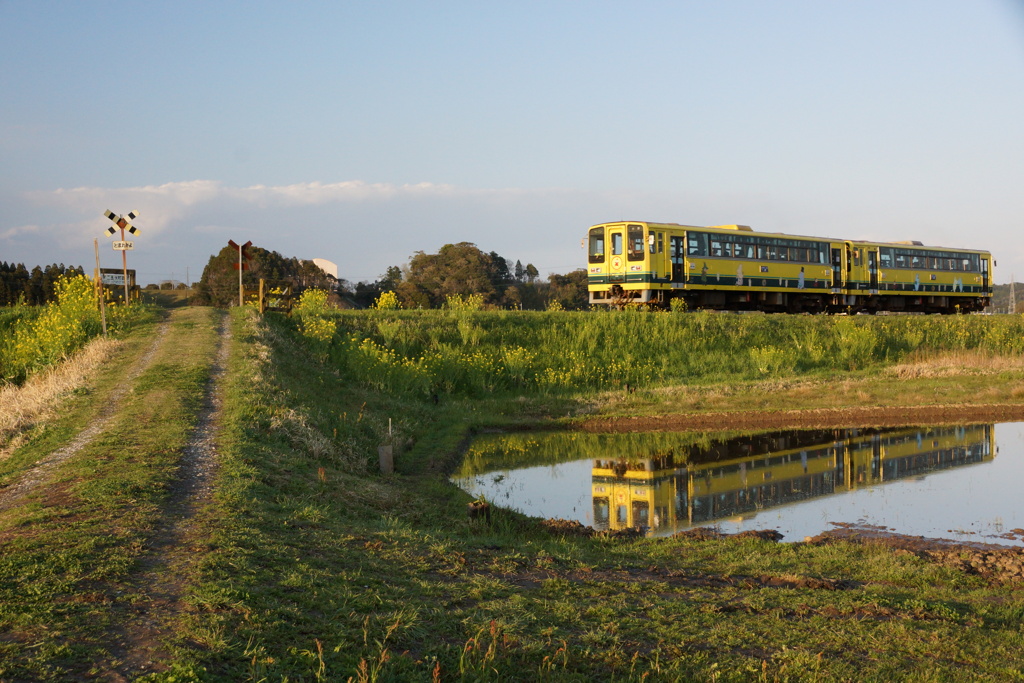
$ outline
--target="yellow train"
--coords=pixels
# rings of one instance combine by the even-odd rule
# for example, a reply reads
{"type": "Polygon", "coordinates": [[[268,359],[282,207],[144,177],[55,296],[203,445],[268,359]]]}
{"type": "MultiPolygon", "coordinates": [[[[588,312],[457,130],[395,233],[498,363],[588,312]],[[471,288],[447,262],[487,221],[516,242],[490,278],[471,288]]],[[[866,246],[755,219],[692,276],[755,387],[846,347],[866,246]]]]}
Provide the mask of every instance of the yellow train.
{"type": "Polygon", "coordinates": [[[592,464],[592,491],[595,529],[615,529],[640,528],[651,534],[677,531],[690,526],[709,524],[795,502],[845,492],[936,471],[991,461],[996,454],[993,424],[983,425],[903,428],[885,430],[861,429],[822,430],[742,437],[716,443],[702,455],[702,462],[677,464],[671,454],[613,460],[597,459],[592,464]]]}
{"type": "Polygon", "coordinates": [[[705,227],[637,221],[621,221],[592,226],[587,234],[589,303],[621,307],[632,303],[666,308],[674,298],[684,301],[688,309],[757,310],[772,312],[852,313],[885,311],[933,313],[977,312],[991,303],[993,261],[989,251],[927,247],[918,242],[880,243],[756,232],[741,224],[705,227]]]}

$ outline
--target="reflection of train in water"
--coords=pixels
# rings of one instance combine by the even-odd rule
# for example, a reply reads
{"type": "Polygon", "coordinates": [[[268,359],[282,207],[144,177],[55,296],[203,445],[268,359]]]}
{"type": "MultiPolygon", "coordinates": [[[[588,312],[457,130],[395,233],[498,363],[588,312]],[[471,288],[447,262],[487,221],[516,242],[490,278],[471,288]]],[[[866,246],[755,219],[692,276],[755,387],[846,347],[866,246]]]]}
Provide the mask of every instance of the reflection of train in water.
{"type": "Polygon", "coordinates": [[[598,529],[644,528],[650,531],[698,525],[792,502],[992,459],[995,453],[993,424],[962,427],[938,427],[885,430],[844,429],[779,433],[738,438],[715,443],[701,455],[701,463],[676,465],[672,452],[641,459],[594,460],[592,475],[594,526],[598,529]]]}
{"type": "Polygon", "coordinates": [[[618,306],[634,303],[665,307],[675,298],[684,301],[688,308],[805,312],[896,311],[942,313],[979,311],[989,304],[992,294],[992,258],[990,252],[925,246],[918,242],[878,243],[755,232],[743,225],[700,227],[673,224],[623,221],[593,226],[588,233],[588,286],[591,304],[618,306]]]}

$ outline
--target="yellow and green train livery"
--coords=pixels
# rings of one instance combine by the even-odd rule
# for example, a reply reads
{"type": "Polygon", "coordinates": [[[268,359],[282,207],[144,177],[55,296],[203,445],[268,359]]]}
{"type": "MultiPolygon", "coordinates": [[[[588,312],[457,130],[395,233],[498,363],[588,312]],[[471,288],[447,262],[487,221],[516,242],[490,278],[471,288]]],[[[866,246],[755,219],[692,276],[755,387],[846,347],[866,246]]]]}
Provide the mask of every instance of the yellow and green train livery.
{"type": "Polygon", "coordinates": [[[593,460],[592,491],[595,529],[641,529],[649,534],[674,532],[686,527],[739,518],[784,505],[969,465],[992,461],[997,453],[993,424],[904,428],[882,430],[866,429],[819,430],[740,437],[712,445],[703,455],[702,462],[676,462],[672,454],[593,460]]]}
{"type": "Polygon", "coordinates": [[[916,242],[882,243],[756,232],[741,224],[704,227],[636,221],[621,221],[591,226],[588,235],[588,285],[591,304],[621,307],[632,303],[663,307],[680,298],[688,308],[822,313],[898,311],[930,313],[970,312],[983,310],[992,300],[992,257],[988,251],[928,247],[916,242]]]}

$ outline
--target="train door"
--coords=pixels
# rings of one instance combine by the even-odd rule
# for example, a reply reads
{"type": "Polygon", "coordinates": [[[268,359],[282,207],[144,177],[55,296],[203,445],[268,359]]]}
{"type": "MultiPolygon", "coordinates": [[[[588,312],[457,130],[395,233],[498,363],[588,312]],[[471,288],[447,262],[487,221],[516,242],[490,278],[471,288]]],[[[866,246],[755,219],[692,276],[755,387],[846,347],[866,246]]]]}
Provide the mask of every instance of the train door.
{"type": "Polygon", "coordinates": [[[832,279],[832,287],[834,291],[843,288],[843,248],[831,248],[832,279]]]}
{"type": "Polygon", "coordinates": [[[871,294],[878,294],[878,253],[877,249],[867,249],[867,263],[870,283],[869,288],[871,294]]]}
{"type": "Polygon", "coordinates": [[[982,290],[983,294],[988,293],[989,289],[989,272],[988,265],[989,267],[988,259],[982,256],[981,260],[982,282],[983,289],[982,290]]]}
{"type": "Polygon", "coordinates": [[[682,236],[671,236],[670,241],[670,255],[672,272],[671,273],[671,280],[674,282],[683,282],[685,273],[685,262],[684,241],[682,236]]]}
{"type": "Polygon", "coordinates": [[[609,229],[608,235],[610,250],[608,265],[609,271],[609,282],[620,283],[625,281],[626,266],[625,261],[625,236],[623,227],[609,229]]]}

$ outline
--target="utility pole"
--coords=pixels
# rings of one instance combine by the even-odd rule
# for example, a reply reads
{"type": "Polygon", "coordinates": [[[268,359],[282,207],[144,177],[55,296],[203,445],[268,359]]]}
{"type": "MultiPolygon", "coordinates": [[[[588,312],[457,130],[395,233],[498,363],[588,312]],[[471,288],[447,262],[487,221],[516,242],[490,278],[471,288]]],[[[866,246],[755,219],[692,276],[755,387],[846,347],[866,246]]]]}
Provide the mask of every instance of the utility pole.
{"type": "Polygon", "coordinates": [[[102,278],[98,245],[98,239],[94,237],[94,246],[96,265],[96,278],[95,287],[98,293],[100,312],[101,310],[102,333],[105,338],[107,335],[107,326],[105,306],[105,289],[102,278]]]}
{"type": "Polygon", "coordinates": [[[1015,293],[1015,276],[1011,274],[1011,280],[1009,294],[1009,300],[1007,312],[1009,314],[1015,314],[1016,310],[1015,293]]]}

